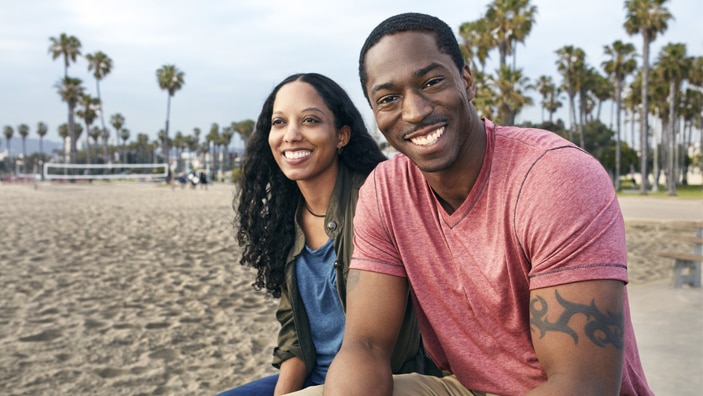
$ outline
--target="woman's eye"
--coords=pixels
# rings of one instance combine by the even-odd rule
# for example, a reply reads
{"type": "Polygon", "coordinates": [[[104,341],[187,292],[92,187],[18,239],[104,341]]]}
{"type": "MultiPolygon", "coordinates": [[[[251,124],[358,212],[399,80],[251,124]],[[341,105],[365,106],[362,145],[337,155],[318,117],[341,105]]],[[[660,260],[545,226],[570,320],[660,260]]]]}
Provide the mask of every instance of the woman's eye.
{"type": "Polygon", "coordinates": [[[279,125],[283,124],[283,120],[279,119],[275,119],[273,120],[272,121],[272,125],[279,125]]]}
{"type": "Polygon", "coordinates": [[[307,117],[303,119],[304,124],[305,123],[317,123],[318,121],[318,120],[312,117],[307,117]]]}

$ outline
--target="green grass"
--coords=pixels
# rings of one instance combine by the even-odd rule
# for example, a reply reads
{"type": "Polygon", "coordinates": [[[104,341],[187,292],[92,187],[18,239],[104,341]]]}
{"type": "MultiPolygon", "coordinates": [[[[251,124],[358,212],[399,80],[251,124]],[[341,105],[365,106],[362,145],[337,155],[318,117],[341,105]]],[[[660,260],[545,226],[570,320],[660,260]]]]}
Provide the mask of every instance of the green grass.
{"type": "MultiPolygon", "coordinates": [[[[672,196],[668,195],[666,186],[660,184],[658,192],[654,193],[649,190],[646,196],[641,196],[644,198],[648,197],[677,199],[696,200],[703,200],[703,188],[700,184],[696,185],[678,186],[676,188],[677,196],[672,196]]],[[[639,187],[636,188],[637,192],[633,192],[633,188],[632,183],[628,180],[622,180],[622,191],[617,194],[622,195],[631,196],[638,195],[639,187]]]]}

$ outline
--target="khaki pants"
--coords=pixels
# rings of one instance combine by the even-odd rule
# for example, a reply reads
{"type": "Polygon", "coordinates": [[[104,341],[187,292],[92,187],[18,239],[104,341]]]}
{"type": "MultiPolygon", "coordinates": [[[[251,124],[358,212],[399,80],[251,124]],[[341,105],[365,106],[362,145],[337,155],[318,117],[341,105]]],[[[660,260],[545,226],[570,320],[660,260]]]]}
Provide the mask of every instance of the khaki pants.
{"type": "MultiPolygon", "coordinates": [[[[411,374],[393,375],[394,385],[393,396],[496,396],[488,393],[471,391],[461,385],[454,375],[446,376],[442,378],[417,374],[418,373],[409,373],[411,374]]],[[[323,386],[310,387],[300,391],[289,394],[297,396],[323,396],[323,386]]]]}

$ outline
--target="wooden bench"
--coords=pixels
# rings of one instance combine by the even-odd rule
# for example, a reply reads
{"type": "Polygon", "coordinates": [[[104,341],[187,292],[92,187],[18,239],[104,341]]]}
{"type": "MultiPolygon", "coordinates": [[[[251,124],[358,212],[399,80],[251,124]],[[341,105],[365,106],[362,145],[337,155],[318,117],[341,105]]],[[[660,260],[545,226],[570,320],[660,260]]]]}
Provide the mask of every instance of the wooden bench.
{"type": "Polygon", "coordinates": [[[703,237],[701,233],[700,223],[693,223],[694,228],[697,228],[697,236],[682,236],[676,237],[676,240],[689,243],[694,244],[693,254],[660,252],[656,255],[674,260],[674,280],[676,288],[681,288],[684,284],[688,284],[692,287],[701,288],[701,265],[703,261],[703,237]]]}
{"type": "Polygon", "coordinates": [[[703,255],[661,252],[656,255],[674,260],[674,274],[675,288],[681,288],[684,284],[688,284],[692,287],[701,288],[701,264],[703,261],[703,255]]]}

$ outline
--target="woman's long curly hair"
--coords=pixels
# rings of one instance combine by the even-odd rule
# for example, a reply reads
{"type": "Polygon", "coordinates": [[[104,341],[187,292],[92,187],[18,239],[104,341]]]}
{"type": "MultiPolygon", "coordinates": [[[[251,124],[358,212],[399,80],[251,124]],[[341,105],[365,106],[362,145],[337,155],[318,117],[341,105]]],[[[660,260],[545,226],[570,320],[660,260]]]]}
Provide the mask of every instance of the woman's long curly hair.
{"type": "Polygon", "coordinates": [[[315,89],[334,116],[336,131],[346,125],[351,128],[350,139],[338,158],[350,169],[367,175],[380,162],[386,159],[367,129],[360,113],[344,90],[330,78],[315,73],[291,75],[276,86],[265,101],[252,135],[247,145],[243,161],[243,175],[239,197],[234,199],[237,242],[244,249],[239,264],[256,268],[257,272],[256,279],[252,286],[257,290],[263,290],[277,298],[281,296],[281,285],[284,281],[284,270],[288,253],[293,244],[295,236],[295,212],[301,194],[295,182],[288,179],[278,167],[268,142],[272,119],[273,105],[277,94],[282,86],[295,81],[307,82],[315,89]]]}

